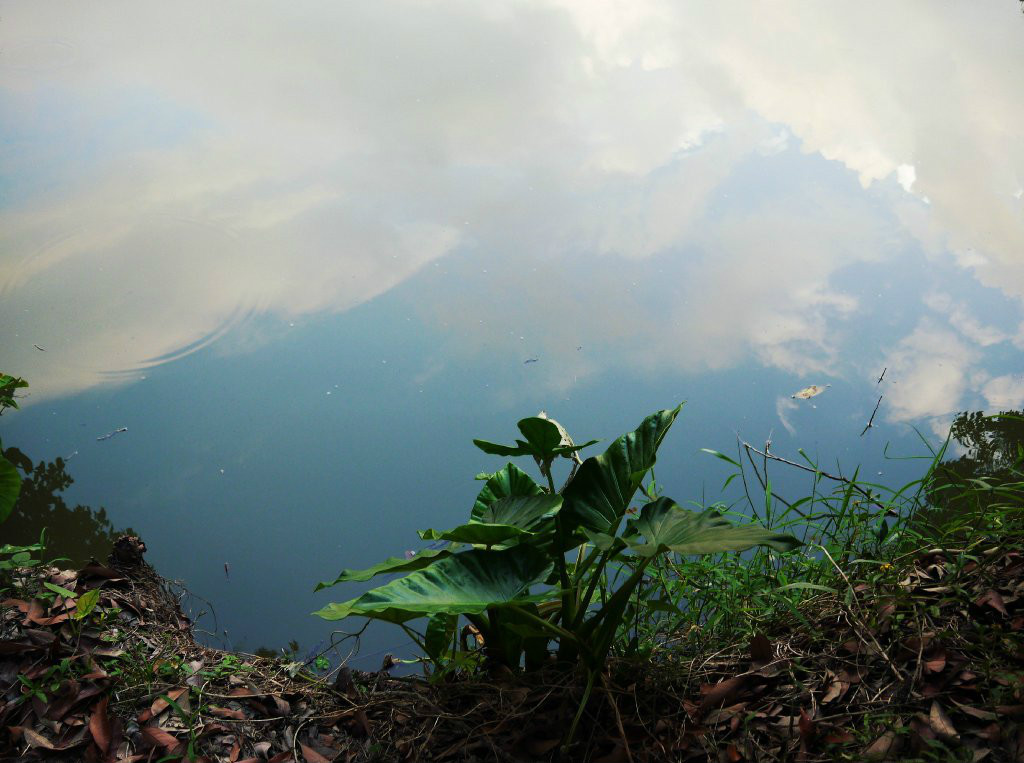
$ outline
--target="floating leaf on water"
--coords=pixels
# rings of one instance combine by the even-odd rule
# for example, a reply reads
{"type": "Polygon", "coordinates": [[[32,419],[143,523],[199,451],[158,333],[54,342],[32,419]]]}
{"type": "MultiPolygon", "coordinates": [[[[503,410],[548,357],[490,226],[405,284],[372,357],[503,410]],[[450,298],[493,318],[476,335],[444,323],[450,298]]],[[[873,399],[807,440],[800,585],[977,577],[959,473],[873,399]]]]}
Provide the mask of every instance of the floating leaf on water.
{"type": "Polygon", "coordinates": [[[822,393],[832,385],[826,384],[828,385],[812,385],[805,388],[790,396],[795,399],[808,399],[816,396],[822,393]]]}

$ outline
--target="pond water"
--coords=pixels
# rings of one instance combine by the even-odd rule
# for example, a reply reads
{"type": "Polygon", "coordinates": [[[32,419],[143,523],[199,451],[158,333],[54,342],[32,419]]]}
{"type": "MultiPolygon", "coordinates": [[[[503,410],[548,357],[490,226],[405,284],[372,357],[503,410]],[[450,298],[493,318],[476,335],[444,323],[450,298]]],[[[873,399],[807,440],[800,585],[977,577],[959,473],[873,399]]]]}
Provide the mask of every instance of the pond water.
{"type": "MultiPolygon", "coordinates": [[[[576,0],[446,3],[373,1],[349,3],[2,3],[0,56],[0,370],[27,378],[30,394],[0,420],[0,436],[36,461],[67,458],[66,505],[0,527],[2,541],[23,541],[43,524],[62,524],[68,553],[91,554],[105,535],[129,525],[148,542],[150,562],[214,605],[218,638],[239,648],[323,643],[333,628],[308,613],[359,588],[312,594],[314,582],[417,547],[416,528],[454,526],[465,518],[479,485],[472,476],[501,464],[472,447],[472,437],[510,442],[518,419],[545,409],[579,439],[615,437],[655,410],[688,401],[658,460],[658,479],[676,500],[716,499],[727,470],[700,448],[735,451],[737,436],[793,456],[801,447],[820,462],[899,483],[916,476],[921,464],[890,459],[941,441],[956,411],[1019,409],[1024,403],[1024,44],[1024,17],[1015,3],[713,4],[576,0]],[[811,383],[830,387],[806,401],[791,396],[811,383]]],[[[409,648],[396,629],[374,631],[360,659],[409,648]]]]}

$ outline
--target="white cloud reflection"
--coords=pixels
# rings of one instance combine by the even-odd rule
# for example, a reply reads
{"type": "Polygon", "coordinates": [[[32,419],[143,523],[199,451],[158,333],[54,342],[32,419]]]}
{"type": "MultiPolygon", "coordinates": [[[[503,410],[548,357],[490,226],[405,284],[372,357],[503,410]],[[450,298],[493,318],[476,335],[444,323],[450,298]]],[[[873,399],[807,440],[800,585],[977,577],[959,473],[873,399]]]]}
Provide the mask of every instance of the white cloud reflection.
{"type": "MultiPolygon", "coordinates": [[[[1024,202],[1017,193],[1024,175],[1024,100],[1017,94],[1024,63],[1019,13],[1008,5],[863,4],[603,2],[584,0],[426,3],[196,4],[6,3],[0,35],[0,127],[12,146],[0,213],[0,314],[6,367],[30,377],[37,397],[70,393],[210,341],[254,311],[291,316],[348,309],[386,291],[455,249],[512,252],[509,241],[552,264],[591,261],[579,292],[547,301],[488,295],[504,311],[568,301],[593,320],[539,340],[552,349],[599,341],[612,330],[646,340],[640,363],[669,362],[687,371],[724,368],[750,357],[793,372],[839,373],[855,365],[836,330],[867,308],[836,277],[845,267],[900,257],[912,236],[936,259],[954,254],[969,274],[1012,297],[1024,298],[1024,202]],[[664,306],[655,310],[629,294],[606,303],[632,260],[665,260],[664,306]],[[805,175],[795,149],[838,163],[860,186],[805,175]],[[751,187],[743,177],[757,156],[778,176],[751,187]]],[[[956,296],[935,292],[931,316],[884,348],[902,378],[889,415],[899,420],[951,411],[974,388],[981,347],[1004,343],[1014,331],[979,323],[956,296]]],[[[991,379],[991,399],[1013,398],[1012,385],[991,379]]],[[[601,371],[581,358],[580,374],[601,371]]]]}

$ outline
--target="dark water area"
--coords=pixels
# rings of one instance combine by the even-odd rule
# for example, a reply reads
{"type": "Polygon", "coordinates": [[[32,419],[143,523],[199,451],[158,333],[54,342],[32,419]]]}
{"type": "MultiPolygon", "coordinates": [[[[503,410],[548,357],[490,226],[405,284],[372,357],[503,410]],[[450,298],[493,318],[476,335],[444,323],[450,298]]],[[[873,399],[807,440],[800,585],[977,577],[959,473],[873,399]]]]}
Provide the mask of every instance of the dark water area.
{"type": "MultiPolygon", "coordinates": [[[[1013,4],[828,7],[566,2],[519,4],[309,4],[298,11],[254,3],[153,8],[53,3],[3,4],[0,33],[0,369],[31,382],[21,408],[0,418],[0,437],[33,461],[64,464],[38,476],[37,500],[0,528],[1,542],[34,542],[44,524],[62,556],[93,555],[114,532],[130,526],[146,540],[152,564],[215,606],[218,639],[237,648],[314,646],[328,640],[333,627],[308,613],[363,590],[358,585],[312,594],[315,582],[422,546],[414,531],[460,524],[480,487],[472,476],[503,464],[473,447],[472,438],[510,442],[518,419],[546,409],[578,440],[615,438],[653,411],[687,402],[658,457],[657,480],[680,503],[737,498],[727,467],[700,449],[735,453],[738,437],[793,458],[801,448],[823,465],[897,486],[920,476],[929,447],[939,446],[958,412],[1024,407],[1024,146],[1016,132],[1024,120],[1024,18],[1013,4]],[[808,385],[829,386],[809,400],[792,397],[808,385]]],[[[397,629],[368,631],[361,656],[372,667],[384,650],[410,655],[397,629]]],[[[807,477],[780,469],[772,474],[776,491],[797,498],[810,489],[807,477]]]]}

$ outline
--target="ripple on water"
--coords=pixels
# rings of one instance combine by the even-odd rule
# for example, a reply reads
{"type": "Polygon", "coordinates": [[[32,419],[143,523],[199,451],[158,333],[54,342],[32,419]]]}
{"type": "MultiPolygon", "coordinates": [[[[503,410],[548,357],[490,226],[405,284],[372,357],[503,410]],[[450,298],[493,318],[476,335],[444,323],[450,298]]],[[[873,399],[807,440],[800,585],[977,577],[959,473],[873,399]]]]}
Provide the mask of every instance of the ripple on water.
{"type": "Polygon", "coordinates": [[[17,71],[47,73],[69,68],[78,63],[81,57],[81,51],[78,45],[68,40],[60,38],[25,40],[14,44],[0,56],[0,67],[12,69],[17,71]]]}

